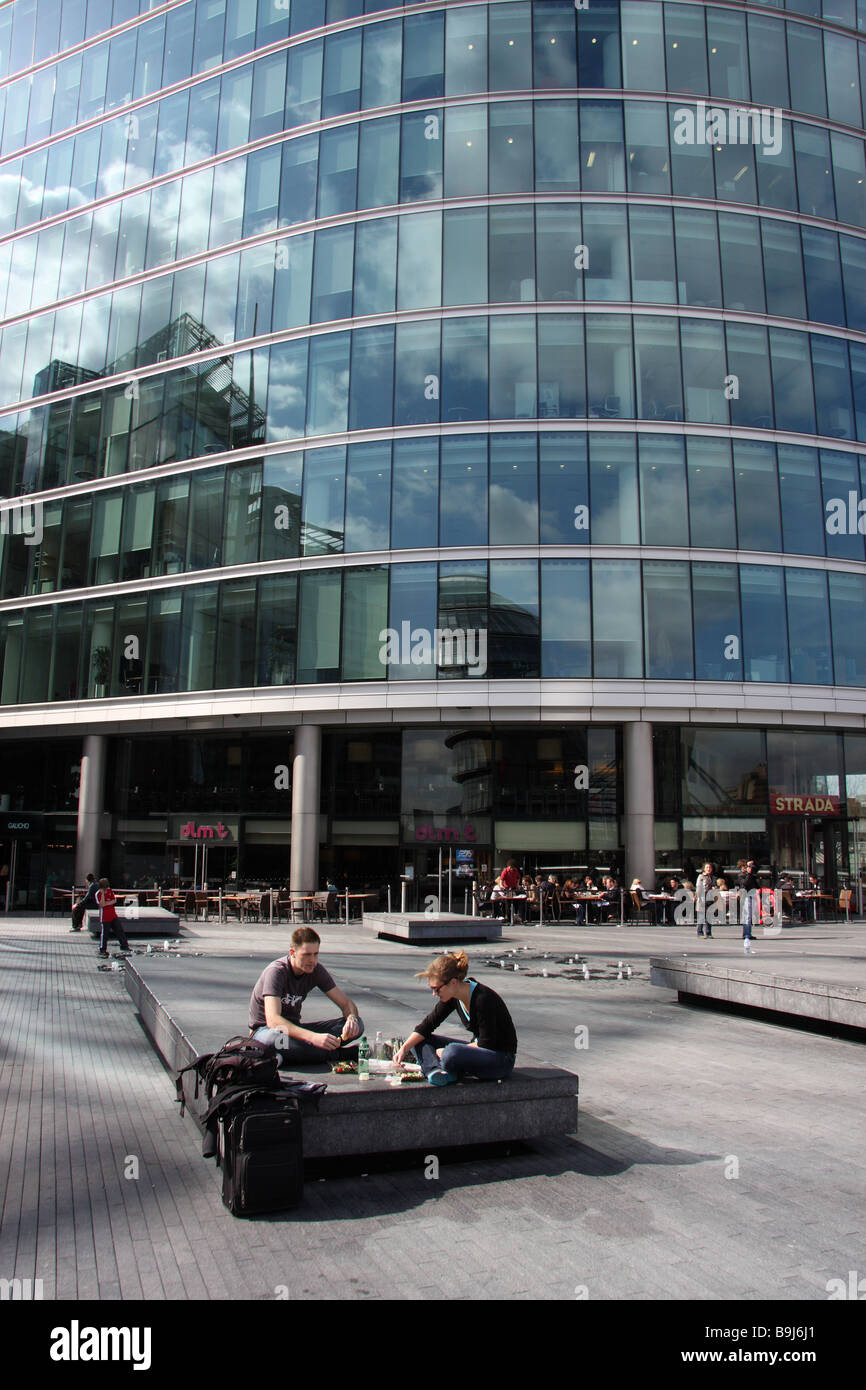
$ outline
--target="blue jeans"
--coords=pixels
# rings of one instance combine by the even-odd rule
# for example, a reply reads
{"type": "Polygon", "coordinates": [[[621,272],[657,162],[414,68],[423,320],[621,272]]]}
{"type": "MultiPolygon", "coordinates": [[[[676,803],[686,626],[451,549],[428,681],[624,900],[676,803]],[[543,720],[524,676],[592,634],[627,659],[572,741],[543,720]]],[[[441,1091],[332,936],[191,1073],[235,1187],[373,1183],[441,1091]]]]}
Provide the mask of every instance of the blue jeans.
{"type": "Polygon", "coordinates": [[[459,1079],[465,1076],[472,1076],[485,1080],[499,1080],[509,1076],[515,1065],[515,1055],[499,1051],[480,1048],[439,1035],[434,1034],[427,1041],[416,1046],[414,1052],[426,1076],[435,1070],[442,1069],[459,1079]],[[436,1055],[436,1048],[444,1048],[441,1060],[436,1055]]]}
{"type": "Polygon", "coordinates": [[[746,896],[743,911],[743,926],[742,935],[743,939],[752,939],[752,930],[757,908],[756,891],[752,889],[746,896]]]}
{"type": "MultiPolygon", "coordinates": [[[[334,1050],[325,1050],[305,1041],[290,1037],[280,1030],[262,1026],[254,1031],[253,1036],[257,1041],[273,1044],[277,1050],[280,1068],[288,1068],[294,1064],[331,1061],[352,1060],[356,1059],[358,1043],[364,1028],[363,1020],[359,1019],[359,1031],[356,1038],[334,1050]]],[[[300,1025],[312,1032],[340,1036],[346,1020],[342,1015],[336,1018],[300,1025]]]]}

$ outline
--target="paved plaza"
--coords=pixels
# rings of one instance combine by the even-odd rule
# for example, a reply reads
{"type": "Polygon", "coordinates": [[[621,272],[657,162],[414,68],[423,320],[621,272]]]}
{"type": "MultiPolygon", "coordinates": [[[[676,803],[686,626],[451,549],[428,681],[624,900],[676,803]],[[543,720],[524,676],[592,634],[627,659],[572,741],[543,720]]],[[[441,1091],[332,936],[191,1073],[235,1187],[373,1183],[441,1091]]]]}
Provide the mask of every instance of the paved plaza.
{"type": "MultiPolygon", "coordinates": [[[[474,974],[504,994],[527,1053],[580,1074],[579,1132],[509,1154],[478,1152],[440,1164],[438,1179],[426,1177],[422,1158],[411,1168],[358,1163],[309,1178],[304,1206],[289,1216],[239,1222],[222,1205],[214,1166],[201,1159],[199,1133],[173,1102],[173,1083],[146,1038],[119,973],[99,969],[94,942],[68,933],[66,919],[11,918],[0,925],[2,1076],[0,1277],[41,1280],[44,1299],[273,1299],[284,1285],[295,1299],[332,1298],[338,1261],[348,1297],[372,1299],[827,1300],[827,1281],[866,1269],[862,1228],[863,1054],[861,1043],[680,1005],[673,992],[649,984],[649,957],[687,952],[744,964],[735,928],[723,929],[713,942],[698,941],[691,928],[506,927],[502,942],[468,947],[474,974]],[[519,971],[493,963],[516,948],[519,971]]],[[[322,959],[363,1011],[369,1031],[403,1019],[406,1032],[429,1009],[430,991],[414,977],[431,951],[375,939],[356,925],[323,927],[322,959]]],[[[758,942],[747,968],[866,984],[866,924],[802,926],[758,942]]],[[[186,925],[181,949],[193,985],[198,956],[250,956],[250,988],[262,962],[288,949],[287,927],[186,925]]],[[[330,1002],[313,995],[308,1016],[325,1016],[330,1002]]],[[[234,1014],[226,1018],[226,1037],[246,1022],[234,1014]]]]}

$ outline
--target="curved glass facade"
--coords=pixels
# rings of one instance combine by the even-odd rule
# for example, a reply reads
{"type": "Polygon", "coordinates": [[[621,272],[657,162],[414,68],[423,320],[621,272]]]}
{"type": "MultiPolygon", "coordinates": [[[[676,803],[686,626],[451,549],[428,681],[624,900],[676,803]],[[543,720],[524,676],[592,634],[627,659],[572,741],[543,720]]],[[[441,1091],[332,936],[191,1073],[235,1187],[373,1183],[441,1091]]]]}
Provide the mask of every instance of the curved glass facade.
{"type": "MultiPolygon", "coordinates": [[[[35,707],[133,723],[108,752],[120,784],[116,829],[135,862],[149,863],[148,830],[134,821],[147,735],[133,726],[156,709],[183,752],[194,717],[323,724],[365,719],[364,737],[326,740],[321,802],[331,844],[376,844],[394,854],[470,825],[489,856],[525,845],[613,857],[627,840],[623,764],[647,751],[659,854],[733,845],[717,823],[782,859],[800,841],[768,819],[808,788],[852,824],[859,816],[859,741],[844,761],[796,727],[790,750],[755,723],[866,725],[866,0],[799,0],[786,6],[643,0],[499,0],[412,5],[365,0],[192,0],[145,9],[140,0],[59,0],[44,26],[32,0],[0,7],[0,721],[24,738],[35,707]],[[511,806],[504,768],[482,773],[498,744],[520,750],[528,791],[511,806]],[[690,778],[697,763],[729,793],[725,811],[701,805],[690,778]],[[576,810],[569,788],[585,757],[597,781],[576,810]],[[735,768],[764,789],[751,800],[723,782],[735,768]],[[475,800],[437,781],[447,747],[455,785],[466,776],[475,800]],[[473,741],[463,718],[472,707],[495,733],[473,741]],[[639,741],[660,709],[653,786],[651,739],[639,741]]],[[[196,745],[197,768],[220,766],[207,807],[248,847],[279,831],[291,755],[250,732],[234,752],[196,745]]],[[[149,806],[172,846],[197,805],[171,788],[149,806]]],[[[838,870],[863,828],[819,841],[838,870]]],[[[0,781],[0,812],[27,797],[0,781]]]]}

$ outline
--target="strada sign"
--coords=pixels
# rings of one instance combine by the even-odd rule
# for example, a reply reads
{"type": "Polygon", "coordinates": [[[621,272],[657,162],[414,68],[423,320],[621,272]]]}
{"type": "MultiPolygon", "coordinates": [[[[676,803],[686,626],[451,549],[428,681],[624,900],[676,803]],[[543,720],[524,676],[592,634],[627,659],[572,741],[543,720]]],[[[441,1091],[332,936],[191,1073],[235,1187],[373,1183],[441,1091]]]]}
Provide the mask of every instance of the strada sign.
{"type": "Polygon", "coordinates": [[[838,796],[822,795],[791,796],[774,794],[771,798],[771,813],[778,815],[801,814],[828,815],[841,815],[840,799],[838,796]]]}

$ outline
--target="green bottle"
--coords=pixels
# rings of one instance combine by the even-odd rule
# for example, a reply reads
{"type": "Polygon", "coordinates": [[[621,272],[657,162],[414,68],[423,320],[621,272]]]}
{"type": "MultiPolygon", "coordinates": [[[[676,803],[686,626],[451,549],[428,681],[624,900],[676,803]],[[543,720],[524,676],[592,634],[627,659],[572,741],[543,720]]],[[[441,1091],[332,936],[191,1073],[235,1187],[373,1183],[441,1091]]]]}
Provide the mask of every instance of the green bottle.
{"type": "Polygon", "coordinates": [[[369,1059],[370,1053],[369,1043],[364,1035],[360,1041],[358,1049],[358,1075],[359,1081],[367,1081],[370,1077],[369,1059]]]}

